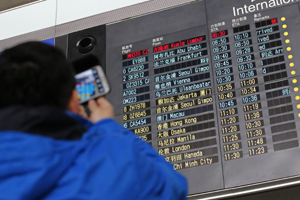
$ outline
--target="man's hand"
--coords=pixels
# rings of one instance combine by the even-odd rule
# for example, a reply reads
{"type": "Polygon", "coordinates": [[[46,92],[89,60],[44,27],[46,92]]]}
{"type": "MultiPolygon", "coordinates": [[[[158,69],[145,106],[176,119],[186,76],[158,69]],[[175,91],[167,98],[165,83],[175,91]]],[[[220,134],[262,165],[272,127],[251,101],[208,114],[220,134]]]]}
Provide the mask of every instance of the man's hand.
{"type": "Polygon", "coordinates": [[[109,118],[113,118],[114,116],[114,109],[110,102],[108,101],[103,97],[100,97],[96,100],[90,100],[88,103],[88,107],[90,111],[90,116],[89,118],[91,122],[95,123],[103,119],[109,118]]]}

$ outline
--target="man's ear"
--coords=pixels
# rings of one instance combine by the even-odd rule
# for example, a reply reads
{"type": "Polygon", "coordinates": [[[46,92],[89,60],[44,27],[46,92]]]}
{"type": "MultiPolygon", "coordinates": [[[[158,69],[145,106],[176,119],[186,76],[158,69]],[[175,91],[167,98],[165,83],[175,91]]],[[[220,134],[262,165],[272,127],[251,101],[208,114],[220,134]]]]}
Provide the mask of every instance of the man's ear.
{"type": "Polygon", "coordinates": [[[75,88],[72,92],[72,94],[68,104],[67,109],[72,112],[77,114],[80,113],[80,106],[78,96],[77,90],[75,88]]]}

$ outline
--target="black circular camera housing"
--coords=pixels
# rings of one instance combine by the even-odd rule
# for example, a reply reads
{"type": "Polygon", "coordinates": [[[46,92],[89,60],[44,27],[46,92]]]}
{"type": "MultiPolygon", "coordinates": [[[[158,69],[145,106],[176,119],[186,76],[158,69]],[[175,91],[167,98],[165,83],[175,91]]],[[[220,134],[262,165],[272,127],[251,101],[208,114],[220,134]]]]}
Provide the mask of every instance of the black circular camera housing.
{"type": "Polygon", "coordinates": [[[78,50],[81,54],[85,54],[89,53],[95,48],[96,44],[96,39],[94,37],[88,36],[86,37],[85,37],[81,39],[77,42],[76,46],[78,50]]]}

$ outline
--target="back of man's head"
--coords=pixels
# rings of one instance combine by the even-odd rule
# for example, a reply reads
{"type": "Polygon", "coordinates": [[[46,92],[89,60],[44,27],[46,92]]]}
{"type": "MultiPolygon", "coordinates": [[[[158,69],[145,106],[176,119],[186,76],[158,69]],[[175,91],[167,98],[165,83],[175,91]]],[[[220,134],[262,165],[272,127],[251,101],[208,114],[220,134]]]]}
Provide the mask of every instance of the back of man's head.
{"type": "Polygon", "coordinates": [[[64,109],[66,109],[76,83],[74,77],[74,73],[71,66],[67,61],[64,54],[58,49],[52,46],[37,42],[27,42],[6,50],[0,55],[0,108],[14,105],[35,106],[40,106],[45,105],[58,107],[64,109]]]}

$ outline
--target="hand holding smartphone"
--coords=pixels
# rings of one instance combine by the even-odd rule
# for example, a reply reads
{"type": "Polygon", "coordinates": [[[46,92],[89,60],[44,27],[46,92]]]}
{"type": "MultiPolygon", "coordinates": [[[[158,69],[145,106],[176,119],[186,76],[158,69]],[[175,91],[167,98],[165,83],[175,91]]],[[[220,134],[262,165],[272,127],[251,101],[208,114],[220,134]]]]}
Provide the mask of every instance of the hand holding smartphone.
{"type": "Polygon", "coordinates": [[[74,67],[76,73],[75,77],[76,81],[76,88],[81,105],[82,104],[86,103],[87,101],[91,99],[95,99],[101,96],[105,95],[110,92],[110,87],[107,80],[103,70],[99,63],[97,58],[94,56],[88,56],[83,58],[72,63],[74,67]]]}
{"type": "Polygon", "coordinates": [[[92,68],[75,75],[76,81],[76,89],[78,93],[78,97],[80,101],[80,103],[83,103],[91,99],[94,99],[98,97],[102,96],[106,94],[110,91],[110,87],[109,86],[103,70],[100,65],[92,67],[92,68]]]}

